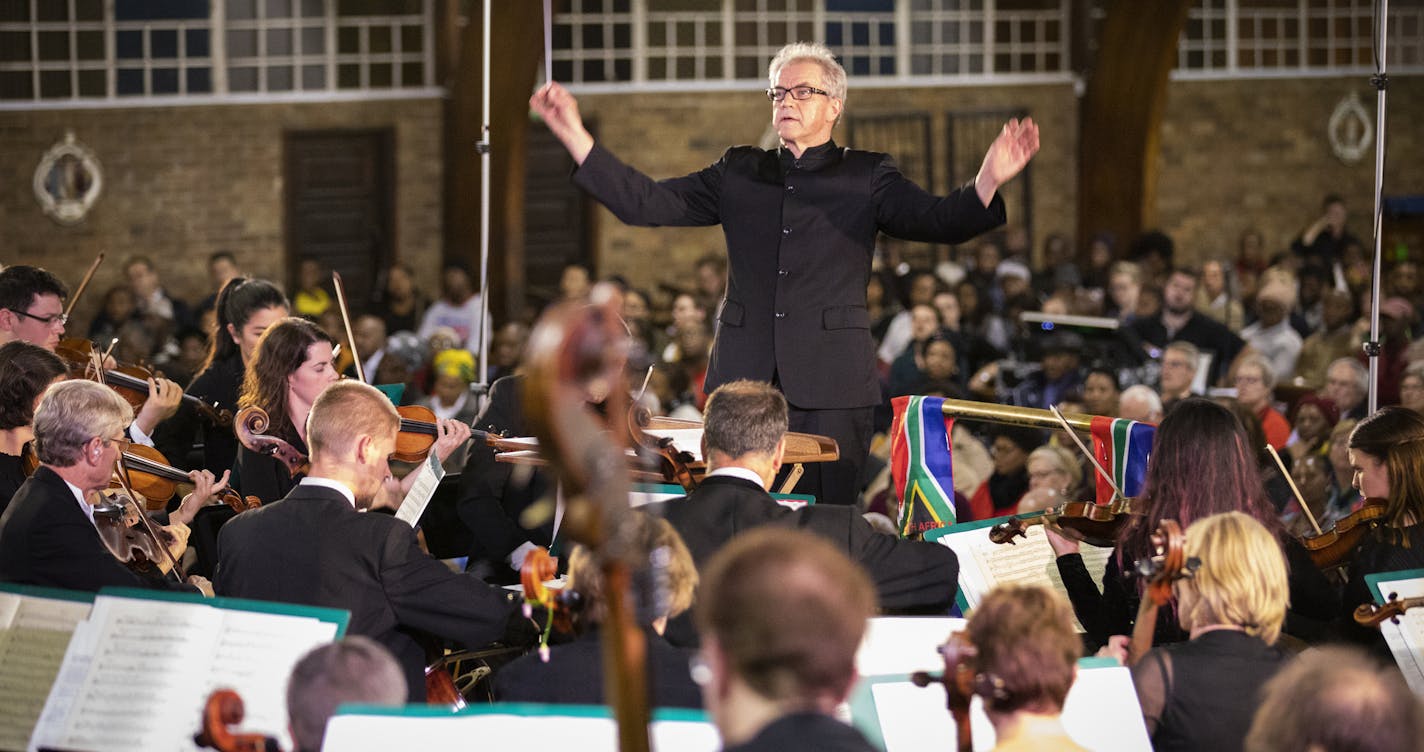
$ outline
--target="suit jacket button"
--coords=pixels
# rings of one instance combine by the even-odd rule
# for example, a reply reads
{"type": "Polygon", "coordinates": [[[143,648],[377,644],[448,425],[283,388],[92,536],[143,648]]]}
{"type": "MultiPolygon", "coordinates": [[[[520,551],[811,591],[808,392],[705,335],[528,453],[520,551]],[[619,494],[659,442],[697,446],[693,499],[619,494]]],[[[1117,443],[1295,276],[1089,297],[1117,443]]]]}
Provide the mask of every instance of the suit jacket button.
{"type": "Polygon", "coordinates": [[[776,312],[775,314],[775,318],[780,319],[784,319],[786,315],[785,312],[776,312]]]}
{"type": "Polygon", "coordinates": [[[786,185],[784,189],[788,192],[794,193],[796,189],[794,185],[786,185]]]}
{"type": "Polygon", "coordinates": [[[781,270],[778,270],[778,275],[783,277],[789,274],[788,270],[783,269],[779,269],[781,270]]]}
{"type": "Polygon", "coordinates": [[[788,226],[782,228],[783,236],[788,236],[792,233],[792,228],[788,226]]]}

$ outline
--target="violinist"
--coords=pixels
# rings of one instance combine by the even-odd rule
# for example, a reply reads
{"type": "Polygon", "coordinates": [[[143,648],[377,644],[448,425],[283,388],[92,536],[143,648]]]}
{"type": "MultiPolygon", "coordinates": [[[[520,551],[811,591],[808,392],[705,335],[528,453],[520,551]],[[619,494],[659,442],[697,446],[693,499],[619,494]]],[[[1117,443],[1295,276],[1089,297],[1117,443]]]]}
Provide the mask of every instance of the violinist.
{"type": "MultiPolygon", "coordinates": [[[[411,702],[425,701],[425,652],[409,630],[420,630],[476,648],[501,638],[518,612],[504,595],[476,578],[455,573],[420,549],[414,529],[389,515],[365,513],[391,476],[388,458],[395,446],[400,417],[387,398],[373,387],[353,380],[328,385],[312,402],[306,435],[311,448],[311,470],[285,498],[236,516],[222,528],[218,542],[217,591],[220,595],[346,609],[352,614],[348,633],[369,636],[392,651],[403,666],[411,702]]],[[[268,332],[266,340],[296,320],[289,319],[268,332]]]]}
{"type": "MultiPolygon", "coordinates": [[[[971,662],[977,675],[973,690],[983,698],[985,712],[995,730],[996,750],[1084,750],[1066,733],[1061,720],[1062,707],[1076,676],[1076,664],[1083,647],[1076,632],[1070,605],[1050,588],[1028,585],[1007,585],[993,588],[975,609],[967,625],[967,639],[977,653],[971,662]]],[[[951,652],[946,652],[946,676],[952,676],[956,668],[947,663],[951,652]]]]}
{"type": "MultiPolygon", "coordinates": [[[[238,405],[242,408],[253,406],[263,408],[270,420],[266,433],[291,444],[302,456],[307,454],[307,417],[312,404],[323,389],[340,378],[334,366],[334,339],[314,323],[301,318],[284,318],[270,325],[259,338],[254,352],[247,362],[238,405]]],[[[257,453],[246,447],[239,447],[234,465],[233,484],[245,495],[254,495],[265,503],[277,500],[286,495],[298,481],[278,459],[257,453]]]]}
{"type": "MultiPolygon", "coordinates": [[[[1358,422],[1348,441],[1349,459],[1353,474],[1353,485],[1366,500],[1366,504],[1383,502],[1386,511],[1383,525],[1366,538],[1353,557],[1344,599],[1347,610],[1372,600],[1364,579],[1368,574],[1424,567],[1424,417],[1408,408],[1389,406],[1358,422]]],[[[1377,634],[1370,641],[1379,641],[1377,634]]]]}
{"type": "Polygon", "coordinates": [[[701,684],[706,707],[723,740],[724,752],[786,752],[790,750],[834,750],[838,752],[871,752],[874,748],[857,730],[835,718],[836,709],[847,697],[856,678],[855,658],[868,622],[876,607],[875,589],[864,571],[824,540],[800,531],[763,528],[740,535],[716,555],[705,571],[695,615],[704,642],[692,676],[701,684]]]}
{"type": "MultiPolygon", "coordinates": [[[[142,576],[119,562],[102,541],[96,527],[94,506],[101,501],[100,492],[108,487],[119,456],[128,443],[122,433],[133,417],[131,406],[111,390],[92,381],[72,380],[51,385],[44,394],[35,413],[34,427],[36,450],[41,466],[18,490],[0,523],[0,581],[93,591],[106,586],[178,588],[212,593],[210,584],[202,577],[190,577],[184,584],[163,576],[167,571],[167,556],[156,560],[157,572],[142,576]]],[[[174,561],[182,557],[189,532],[186,525],[177,520],[161,528],[174,561]]],[[[189,509],[204,503],[222,486],[207,473],[196,473],[193,478],[197,488],[184,504],[189,509]]]]}
{"type": "MultiPolygon", "coordinates": [[[[252,359],[259,339],[269,326],[288,315],[288,302],[279,288],[264,280],[237,276],[226,283],[218,294],[214,305],[217,321],[216,329],[209,338],[207,357],[185,392],[210,405],[236,413],[246,363],[252,359]]],[[[220,428],[201,418],[191,406],[185,404],[173,418],[163,423],[155,436],[155,445],[179,467],[189,467],[187,455],[196,442],[204,447],[200,467],[217,474],[232,467],[237,453],[238,443],[231,428],[220,428]]]]}
{"type": "MultiPolygon", "coordinates": [[[[650,703],[655,707],[702,708],[702,697],[689,672],[688,655],[662,638],[670,618],[690,609],[698,579],[696,566],[680,536],[667,521],[634,509],[627,521],[640,565],[633,570],[635,617],[647,640],[650,703]]],[[[502,668],[495,677],[495,694],[498,701],[605,705],[602,640],[611,639],[603,629],[607,608],[603,595],[607,586],[596,557],[584,546],[576,544],[569,556],[567,590],[579,595],[575,626],[577,636],[572,642],[551,646],[546,663],[538,653],[529,653],[502,668]]]]}
{"type": "Polygon", "coordinates": [[[22,457],[25,447],[34,437],[32,424],[35,410],[44,391],[53,383],[63,377],[67,370],[62,360],[44,347],[17,340],[0,345],[0,516],[28,475],[22,457]]]}
{"type": "Polygon", "coordinates": [[[68,295],[68,289],[56,276],[41,268],[25,265],[12,265],[0,271],[0,344],[18,340],[28,342],[53,351],[63,336],[68,317],[64,312],[64,302],[68,295]]]}
{"type": "Polygon", "coordinates": [[[1174,582],[1178,621],[1191,640],[1150,650],[1131,670],[1154,750],[1240,750],[1260,700],[1262,687],[1285,663],[1289,656],[1275,645],[1285,617],[1288,593],[1287,573],[1277,534],[1243,512],[1229,512],[1198,519],[1185,530],[1185,556],[1199,562],[1193,574],[1174,582]]]}
{"type": "MultiPolygon", "coordinates": [[[[1108,560],[1100,592],[1083,564],[1078,543],[1048,528],[1048,538],[1057,556],[1057,566],[1077,615],[1093,645],[1104,646],[1112,634],[1130,634],[1141,598],[1141,586],[1134,574],[1136,562],[1152,552],[1151,534],[1163,519],[1178,520],[1183,526],[1210,515],[1238,510],[1256,519],[1276,536],[1290,564],[1292,619],[1287,632],[1311,640],[1339,613],[1339,601],[1333,588],[1312,562],[1303,545],[1287,535],[1263,489],[1254,453],[1239,420],[1226,408],[1202,397],[1181,400],[1158,426],[1141,493],[1133,503],[1136,511],[1118,537],[1116,551],[1108,560]]],[[[1186,637],[1167,608],[1159,611],[1155,634],[1156,644],[1179,641],[1186,637]]]]}

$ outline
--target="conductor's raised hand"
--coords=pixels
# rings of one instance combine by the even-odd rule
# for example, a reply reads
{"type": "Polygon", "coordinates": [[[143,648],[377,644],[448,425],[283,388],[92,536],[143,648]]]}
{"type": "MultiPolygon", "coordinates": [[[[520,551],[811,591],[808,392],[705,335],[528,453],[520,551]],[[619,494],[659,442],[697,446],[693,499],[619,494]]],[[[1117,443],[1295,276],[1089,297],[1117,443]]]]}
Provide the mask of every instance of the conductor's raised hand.
{"type": "Polygon", "coordinates": [[[542,118],[550,130],[564,145],[577,164],[582,164],[593,146],[593,138],[584,125],[579,112],[577,100],[558,82],[550,81],[540,88],[530,99],[530,109],[542,118]]]}
{"type": "Polygon", "coordinates": [[[999,187],[1021,172],[1039,148],[1039,133],[1037,125],[1029,117],[1021,121],[1014,119],[1008,121],[987,151],[975,182],[976,192],[987,207],[999,187]]]}

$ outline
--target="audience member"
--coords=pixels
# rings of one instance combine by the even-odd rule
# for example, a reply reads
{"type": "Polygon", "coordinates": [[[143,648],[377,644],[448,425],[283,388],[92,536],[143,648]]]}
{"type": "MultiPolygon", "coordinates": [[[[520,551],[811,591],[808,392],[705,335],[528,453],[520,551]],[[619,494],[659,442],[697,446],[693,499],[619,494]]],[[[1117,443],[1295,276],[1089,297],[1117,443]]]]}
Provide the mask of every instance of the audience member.
{"type": "Polygon", "coordinates": [[[1043,509],[1067,502],[1080,500],[1079,487],[1082,480],[1082,469],[1076,457],[1064,447],[1044,445],[1033,450],[1029,455],[1026,463],[1029,481],[1029,489],[1020,500],[1016,513],[1022,514],[1043,509]]]}
{"type": "Polygon", "coordinates": [[[1290,422],[1294,429],[1287,447],[1293,460],[1297,460],[1308,454],[1328,455],[1330,434],[1339,419],[1339,411],[1330,400],[1312,393],[1307,393],[1296,402],[1291,411],[1290,422]]]}
{"type": "Polygon", "coordinates": [[[157,269],[150,258],[143,256],[135,256],[126,261],[123,268],[136,305],[138,314],[153,331],[162,333],[157,336],[161,342],[179,328],[193,325],[193,321],[186,303],[173,297],[163,288],[157,269]]]}
{"type": "Polygon", "coordinates": [[[1284,377],[1293,373],[1302,345],[1302,337],[1290,324],[1289,314],[1295,305],[1296,297],[1295,280],[1288,272],[1271,270],[1267,273],[1255,299],[1255,308],[1257,320],[1240,331],[1241,338],[1258,354],[1268,361],[1274,374],[1284,377]]]}
{"type": "Polygon", "coordinates": [[[1163,403],[1158,394],[1145,385],[1138,384],[1129,387],[1123,391],[1119,401],[1118,417],[1129,420],[1155,424],[1161,421],[1164,415],[1163,403]]]}
{"type": "Polygon", "coordinates": [[[1121,391],[1117,375],[1113,369],[1101,366],[1090,369],[1085,379],[1082,394],[1084,409],[1088,414],[1115,417],[1119,415],[1119,403],[1121,391]]]}
{"type": "Polygon", "coordinates": [[[485,328],[484,336],[488,334],[489,321],[482,321],[483,312],[481,298],[474,290],[468,270],[460,264],[448,264],[442,273],[442,297],[426,309],[417,335],[428,342],[438,328],[448,327],[456,333],[459,341],[454,345],[475,352],[480,352],[481,326],[485,328]]]}
{"type": "Polygon", "coordinates": [[[1276,382],[1276,373],[1270,362],[1261,355],[1249,354],[1240,359],[1235,369],[1234,379],[1238,402],[1255,412],[1261,421],[1267,443],[1279,451],[1284,450],[1291,434],[1291,425],[1273,405],[1273,395],[1276,382]]]}
{"type": "Polygon", "coordinates": [[[992,430],[993,440],[990,448],[994,470],[974,494],[970,502],[972,520],[981,520],[1014,513],[1020,499],[1028,489],[1027,459],[1029,454],[1044,442],[1041,432],[1031,428],[1009,425],[998,425],[992,430]]]}
{"type": "Polygon", "coordinates": [[[1342,417],[1357,420],[1362,419],[1366,414],[1367,408],[1366,401],[1368,386],[1368,372],[1363,364],[1352,357],[1342,357],[1330,363],[1327,369],[1325,385],[1323,390],[1324,396],[1332,400],[1339,410],[1342,417]]]}
{"type": "Polygon", "coordinates": [[[333,305],[333,296],[328,288],[330,284],[330,275],[320,261],[311,257],[304,257],[299,261],[295,292],[292,296],[292,312],[297,316],[313,321],[317,320],[333,305]]]}
{"type": "Polygon", "coordinates": [[[231,251],[221,250],[213,253],[208,257],[207,270],[210,287],[210,292],[193,307],[193,315],[195,319],[195,324],[208,312],[213,311],[219,294],[229,281],[242,275],[237,263],[235,255],[231,251]]]}
{"type": "Polygon", "coordinates": [[[1162,350],[1160,385],[1161,398],[1164,411],[1180,400],[1192,396],[1201,362],[1200,350],[1192,343],[1177,339],[1169,344],[1162,350]]]}
{"type": "Polygon", "coordinates": [[[1326,385],[1326,372],[1331,363],[1342,358],[1351,358],[1360,346],[1353,329],[1356,317],[1354,300],[1348,291],[1332,289],[1323,292],[1321,306],[1322,326],[1304,338],[1300,354],[1296,362],[1295,382],[1318,390],[1326,385]]]}
{"type": "Polygon", "coordinates": [[[371,312],[381,316],[389,334],[404,331],[414,332],[418,330],[428,304],[428,299],[415,285],[413,271],[404,263],[395,263],[383,272],[383,277],[373,298],[371,312]]]}
{"type": "Polygon", "coordinates": [[[1244,325],[1245,319],[1242,303],[1233,297],[1229,288],[1226,266],[1221,260],[1212,259],[1203,263],[1201,282],[1197,294],[1195,306],[1197,311],[1214,319],[1233,331],[1240,331],[1244,325]]]}
{"type": "Polygon", "coordinates": [[[1329,268],[1342,259],[1345,245],[1351,242],[1358,242],[1346,227],[1347,211],[1343,197],[1330,193],[1322,201],[1322,214],[1302,231],[1301,235],[1292,243],[1291,252],[1304,262],[1310,262],[1329,268]]]}
{"type": "Polygon", "coordinates": [[[1197,312],[1193,306],[1197,284],[1197,275],[1192,269],[1176,268],[1169,273],[1163,291],[1161,315],[1150,318],[1140,318],[1132,323],[1133,329],[1144,342],[1162,348],[1175,339],[1191,343],[1212,356],[1207,382],[1214,385],[1220,381],[1244,346],[1242,339],[1218,322],[1197,312]]]}

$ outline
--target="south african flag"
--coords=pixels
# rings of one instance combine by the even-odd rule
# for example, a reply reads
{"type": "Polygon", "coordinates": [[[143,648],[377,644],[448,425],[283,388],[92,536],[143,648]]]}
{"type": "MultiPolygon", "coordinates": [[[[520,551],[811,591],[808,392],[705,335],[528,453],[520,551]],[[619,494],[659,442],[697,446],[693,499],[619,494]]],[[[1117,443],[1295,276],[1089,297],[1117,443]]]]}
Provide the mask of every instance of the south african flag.
{"type": "Polygon", "coordinates": [[[943,397],[903,396],[892,399],[894,417],[891,432],[891,471],[894,489],[899,505],[897,524],[901,537],[920,538],[926,531],[954,524],[955,520],[951,454],[949,440],[953,419],[945,416],[942,410],[943,397]]]}
{"type": "MultiPolygon", "coordinates": [[[[1155,428],[1153,424],[1103,416],[1093,416],[1090,428],[1093,441],[1094,454],[1098,461],[1112,476],[1114,481],[1126,497],[1137,497],[1141,492],[1155,435],[1155,428]]],[[[1097,504],[1107,504],[1112,501],[1114,493],[1112,488],[1100,475],[1097,479],[1097,504]]]]}

